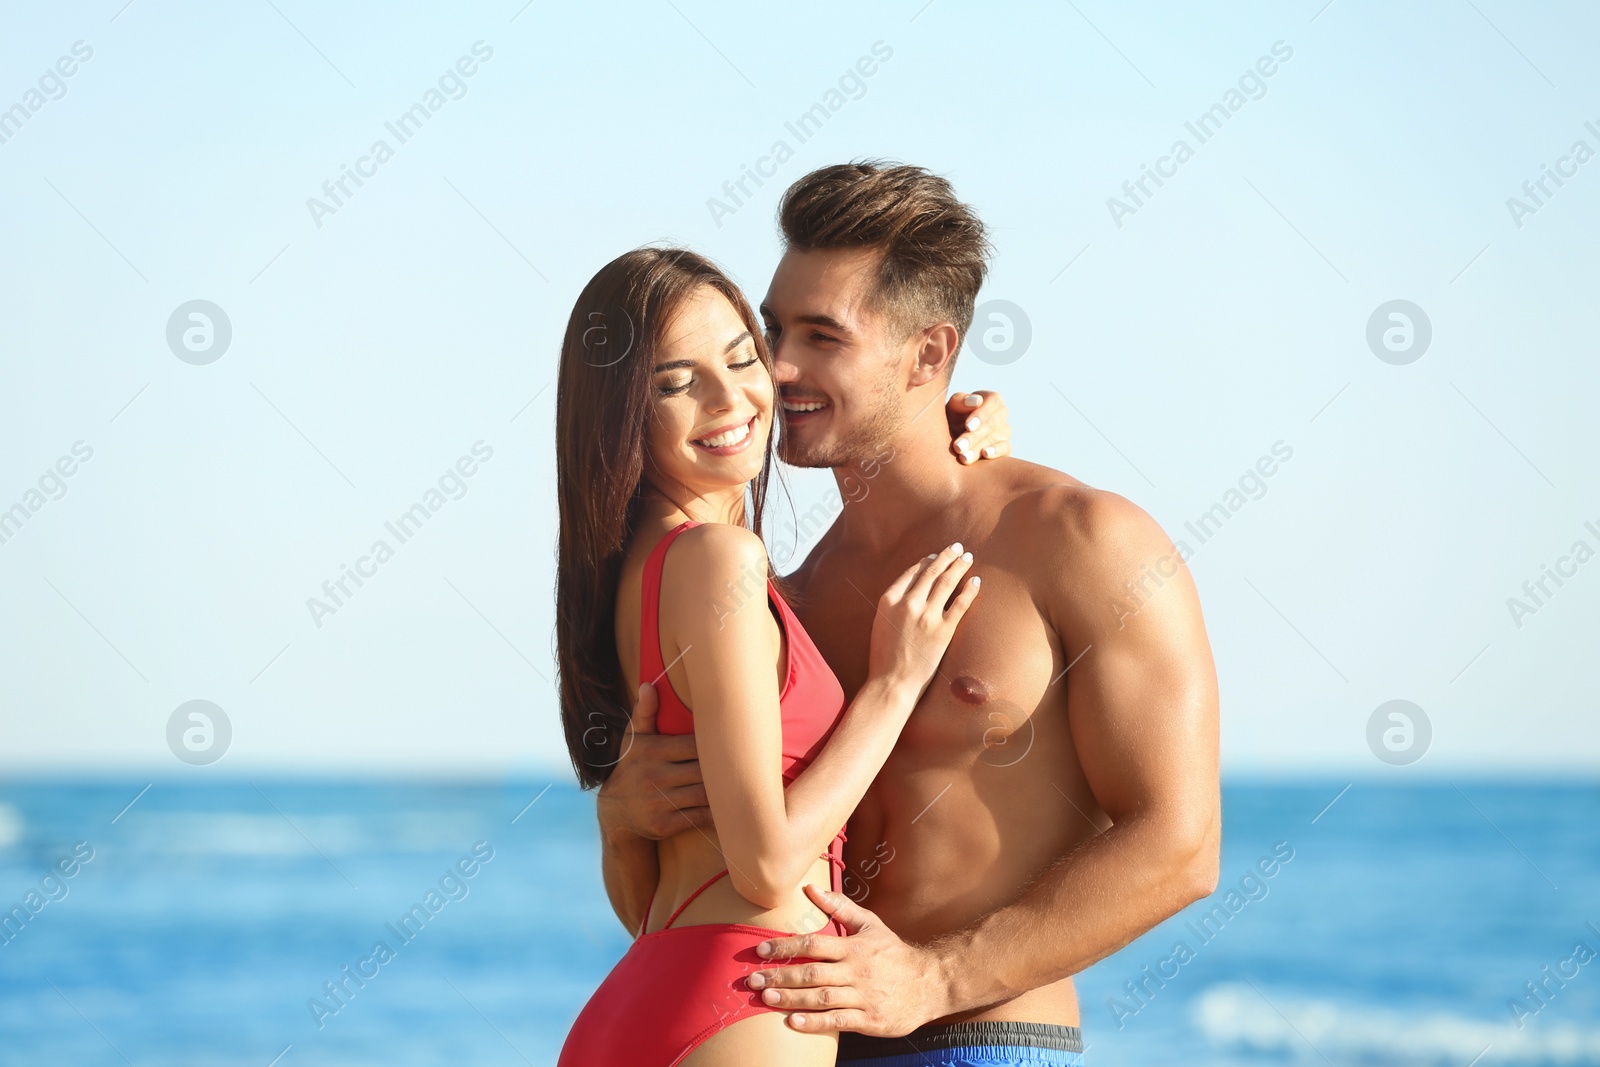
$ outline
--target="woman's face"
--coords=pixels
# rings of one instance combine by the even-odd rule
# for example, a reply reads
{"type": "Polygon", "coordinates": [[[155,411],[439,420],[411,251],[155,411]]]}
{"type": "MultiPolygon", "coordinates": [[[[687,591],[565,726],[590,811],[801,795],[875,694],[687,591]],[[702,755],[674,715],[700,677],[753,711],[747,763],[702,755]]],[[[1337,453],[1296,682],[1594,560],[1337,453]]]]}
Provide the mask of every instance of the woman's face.
{"type": "Polygon", "coordinates": [[[695,496],[748,484],[758,476],[764,463],[773,417],[774,387],[769,373],[758,357],[756,343],[742,318],[727,298],[711,286],[701,286],[683,301],[665,325],[651,379],[656,398],[649,430],[647,476],[661,488],[683,487],[695,496]]]}

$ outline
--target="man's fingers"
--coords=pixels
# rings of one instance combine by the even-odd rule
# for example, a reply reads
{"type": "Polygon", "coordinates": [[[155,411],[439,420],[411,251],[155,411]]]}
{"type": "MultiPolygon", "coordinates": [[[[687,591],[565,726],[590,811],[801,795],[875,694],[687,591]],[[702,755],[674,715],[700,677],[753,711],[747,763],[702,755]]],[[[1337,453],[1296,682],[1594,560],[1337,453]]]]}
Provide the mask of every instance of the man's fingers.
{"type": "Polygon", "coordinates": [[[709,806],[683,807],[666,808],[661,816],[660,823],[656,828],[655,839],[660,840],[694,828],[706,829],[712,827],[712,816],[709,806]]]}
{"type": "MultiPolygon", "coordinates": [[[[812,933],[768,940],[757,945],[756,952],[759,957],[778,965],[788,958],[804,957],[824,961],[837,961],[845,958],[846,938],[822,934],[812,933]]],[[[755,973],[767,975],[774,973],[771,969],[755,973]]],[[[795,965],[802,968],[807,965],[795,965]]]]}
{"type": "MultiPolygon", "coordinates": [[[[803,889],[816,905],[832,918],[837,920],[846,928],[847,938],[881,922],[876,915],[843,893],[836,893],[808,883],[803,889]]],[[[845,939],[835,938],[835,940],[845,943],[845,939]]]]}
{"type": "Polygon", "coordinates": [[[668,802],[675,808],[685,810],[692,808],[706,807],[709,803],[704,785],[697,777],[693,782],[664,790],[664,794],[668,802]]]}
{"type": "Polygon", "coordinates": [[[698,778],[697,749],[693,734],[669,735],[630,732],[625,752],[633,759],[644,764],[690,764],[698,778]]]}
{"type": "Polygon", "coordinates": [[[703,776],[697,759],[673,760],[660,749],[640,752],[641,762],[655,764],[648,780],[656,787],[669,792],[674,788],[703,783],[703,776]]]}
{"type": "Polygon", "coordinates": [[[866,1002],[860,991],[849,986],[819,982],[814,987],[800,988],[764,988],[759,996],[766,1005],[786,1010],[821,1011],[867,1007],[866,1002]]]}
{"type": "Polygon", "coordinates": [[[866,1013],[859,1009],[846,1009],[819,1013],[793,1013],[787,1016],[787,1022],[792,1028],[806,1032],[849,1031],[871,1033],[870,1022],[866,1013]]]}
{"type": "Polygon", "coordinates": [[[664,762],[691,765],[698,777],[697,748],[693,734],[642,734],[635,738],[636,749],[642,754],[648,753],[652,759],[664,762]]]}
{"type": "Polygon", "coordinates": [[[682,809],[684,817],[688,820],[691,826],[704,829],[711,828],[713,824],[712,813],[709,806],[699,806],[695,807],[682,809]]]}
{"type": "Polygon", "coordinates": [[[761,998],[771,1005],[785,1005],[794,1008],[860,1008],[862,1001],[857,998],[838,1000],[838,995],[850,987],[850,975],[837,963],[796,963],[794,965],[757,972],[744,979],[751,989],[765,990],[761,998]],[[813,998],[802,1003],[794,990],[807,990],[811,993],[817,993],[824,989],[831,990],[823,999],[813,998]],[[779,993],[782,988],[790,992],[779,993]]]}
{"type": "Polygon", "coordinates": [[[656,718],[659,706],[658,694],[654,686],[647,682],[640,685],[636,695],[631,717],[631,729],[636,733],[654,734],[656,730],[656,718]]]}

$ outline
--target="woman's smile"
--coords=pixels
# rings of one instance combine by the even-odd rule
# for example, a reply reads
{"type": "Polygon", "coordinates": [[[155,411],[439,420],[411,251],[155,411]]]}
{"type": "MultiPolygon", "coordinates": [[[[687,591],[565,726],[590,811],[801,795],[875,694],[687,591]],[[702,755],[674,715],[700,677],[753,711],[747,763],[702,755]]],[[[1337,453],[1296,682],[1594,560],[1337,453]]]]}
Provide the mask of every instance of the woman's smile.
{"type": "Polygon", "coordinates": [[[758,415],[754,415],[745,421],[718,428],[701,437],[691,440],[691,444],[702,451],[719,456],[728,456],[740,453],[747,449],[755,438],[754,429],[758,415]]]}

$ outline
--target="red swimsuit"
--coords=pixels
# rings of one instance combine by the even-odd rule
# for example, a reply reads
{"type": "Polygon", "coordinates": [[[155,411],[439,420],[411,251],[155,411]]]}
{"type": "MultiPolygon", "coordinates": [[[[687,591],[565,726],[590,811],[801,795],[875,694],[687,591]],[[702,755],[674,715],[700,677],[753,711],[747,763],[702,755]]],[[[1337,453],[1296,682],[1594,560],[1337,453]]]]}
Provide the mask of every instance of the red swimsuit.
{"type": "MultiPolygon", "coordinates": [[[[664,928],[647,934],[649,906],[641,932],[580,1013],[563,1047],[558,1067],[672,1067],[717,1032],[740,1020],[772,1008],[745,986],[746,975],[776,962],[756,956],[755,945],[769,938],[787,936],[794,932],[743,924],[719,923],[673,927],[672,922],[702,891],[727,873],[725,869],[700,886],[674,911],[664,928]]],[[[787,638],[787,669],[780,697],[784,785],[790,784],[820,752],[845,708],[844,696],[838,681],[770,580],[766,590],[787,638]]],[[[668,680],[660,646],[658,616],[661,570],[667,551],[679,534],[699,523],[687,521],[671,531],[654,547],[643,569],[640,679],[654,683],[659,693],[658,731],[663,734],[693,733],[693,719],[668,680]]],[[[832,862],[831,889],[840,893],[845,835],[843,827],[823,856],[832,862]]],[[[820,932],[843,937],[843,926],[831,919],[820,932]]]]}

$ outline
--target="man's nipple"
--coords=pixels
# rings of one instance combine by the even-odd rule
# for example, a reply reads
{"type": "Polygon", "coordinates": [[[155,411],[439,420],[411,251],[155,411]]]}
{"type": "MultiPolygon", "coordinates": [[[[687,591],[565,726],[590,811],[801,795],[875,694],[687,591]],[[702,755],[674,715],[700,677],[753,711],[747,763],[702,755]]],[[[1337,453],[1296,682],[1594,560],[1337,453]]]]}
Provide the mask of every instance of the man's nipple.
{"type": "Polygon", "coordinates": [[[962,702],[973,705],[981,705],[990,699],[989,689],[981,680],[969,675],[958,675],[950,681],[950,690],[955,697],[962,702]]]}

